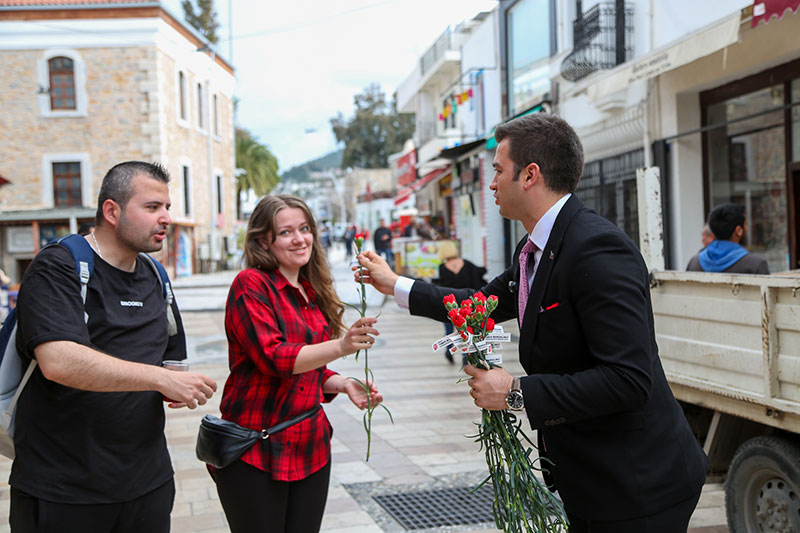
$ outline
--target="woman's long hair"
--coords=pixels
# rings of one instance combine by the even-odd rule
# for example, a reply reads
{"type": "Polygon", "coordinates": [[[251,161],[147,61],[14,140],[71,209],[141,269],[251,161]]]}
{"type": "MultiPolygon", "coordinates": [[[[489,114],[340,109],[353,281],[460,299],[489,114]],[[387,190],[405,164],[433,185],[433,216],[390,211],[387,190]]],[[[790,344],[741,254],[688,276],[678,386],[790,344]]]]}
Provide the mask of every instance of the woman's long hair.
{"type": "Polygon", "coordinates": [[[249,220],[244,247],[245,266],[249,268],[259,268],[263,270],[277,270],[280,264],[271,251],[263,248],[258,241],[271,235],[273,243],[276,235],[275,227],[277,213],[286,208],[297,208],[303,211],[313,236],[313,245],[309,262],[300,268],[300,276],[310,283],[316,293],[317,303],[331,328],[331,333],[334,338],[340,336],[344,330],[342,318],[344,309],[334,289],[332,278],[322,247],[314,218],[310,210],[303,200],[295,196],[281,194],[264,196],[259,202],[249,220]]]}

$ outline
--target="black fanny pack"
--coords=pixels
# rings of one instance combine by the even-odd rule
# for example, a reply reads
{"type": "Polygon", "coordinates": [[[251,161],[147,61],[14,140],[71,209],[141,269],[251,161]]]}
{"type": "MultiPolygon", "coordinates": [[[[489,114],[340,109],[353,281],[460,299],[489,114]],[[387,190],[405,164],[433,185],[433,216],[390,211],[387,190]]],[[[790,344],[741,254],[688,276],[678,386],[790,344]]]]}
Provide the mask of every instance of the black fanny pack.
{"type": "Polygon", "coordinates": [[[242,427],[235,423],[207,414],[202,418],[196,445],[196,455],[198,459],[216,468],[224,468],[240,458],[245,452],[258,441],[268,439],[270,435],[277,433],[314,415],[321,407],[317,404],[315,407],[289,420],[280,423],[274,426],[260,431],[242,427]]]}

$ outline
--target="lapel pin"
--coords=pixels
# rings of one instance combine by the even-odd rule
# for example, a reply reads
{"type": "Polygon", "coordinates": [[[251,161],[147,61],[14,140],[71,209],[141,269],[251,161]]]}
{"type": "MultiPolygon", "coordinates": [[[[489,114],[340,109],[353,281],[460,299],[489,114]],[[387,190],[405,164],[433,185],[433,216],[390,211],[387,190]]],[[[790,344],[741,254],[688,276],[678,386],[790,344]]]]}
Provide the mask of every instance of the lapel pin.
{"type": "Polygon", "coordinates": [[[551,261],[554,260],[554,253],[551,249],[549,256],[549,258],[551,261]]]}

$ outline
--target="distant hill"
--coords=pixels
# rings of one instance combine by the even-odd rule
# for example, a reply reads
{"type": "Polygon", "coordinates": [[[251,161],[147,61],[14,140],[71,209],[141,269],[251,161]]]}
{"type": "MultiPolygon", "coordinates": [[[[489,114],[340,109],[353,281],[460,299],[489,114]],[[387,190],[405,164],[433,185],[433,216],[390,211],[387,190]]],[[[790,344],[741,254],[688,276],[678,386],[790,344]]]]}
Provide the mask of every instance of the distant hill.
{"type": "Polygon", "coordinates": [[[284,182],[289,181],[302,182],[307,181],[311,172],[321,171],[327,169],[340,167],[342,162],[343,153],[343,149],[325,155],[318,158],[293,167],[280,175],[284,182]]]}

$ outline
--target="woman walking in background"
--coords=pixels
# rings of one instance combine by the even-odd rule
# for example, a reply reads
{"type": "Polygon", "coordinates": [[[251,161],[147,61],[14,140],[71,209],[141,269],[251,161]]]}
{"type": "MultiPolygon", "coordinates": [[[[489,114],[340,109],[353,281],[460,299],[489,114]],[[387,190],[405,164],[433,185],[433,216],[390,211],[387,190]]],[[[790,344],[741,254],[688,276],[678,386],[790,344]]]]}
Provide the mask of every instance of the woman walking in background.
{"type": "MultiPolygon", "coordinates": [[[[487,271],[485,267],[479,267],[467,260],[461,258],[455,244],[449,240],[438,243],[438,257],[441,262],[439,266],[438,278],[432,281],[437,285],[453,288],[468,288],[479,289],[485,285],[484,277],[487,271]]],[[[444,324],[446,336],[454,333],[454,326],[449,321],[444,324]]],[[[450,364],[454,363],[453,357],[449,350],[445,350],[445,356],[450,364]]]]}
{"type": "MultiPolygon", "coordinates": [[[[231,286],[226,307],[225,324],[229,347],[230,375],[226,382],[221,402],[222,417],[247,428],[262,430],[312,410],[343,392],[360,409],[367,407],[367,398],[361,385],[326,368],[326,364],[338,358],[373,346],[376,318],[358,319],[341,337],[343,307],[337,297],[311,212],[301,199],[287,194],[263,197],[249,220],[244,252],[246,269],[239,273],[231,286]]],[[[330,441],[332,430],[323,410],[319,409],[311,416],[255,444],[230,466],[215,471],[218,492],[232,532],[288,532],[307,533],[319,530],[327,496],[331,458],[330,441]]],[[[372,384],[370,400],[373,404],[383,399],[372,384]]]]}

